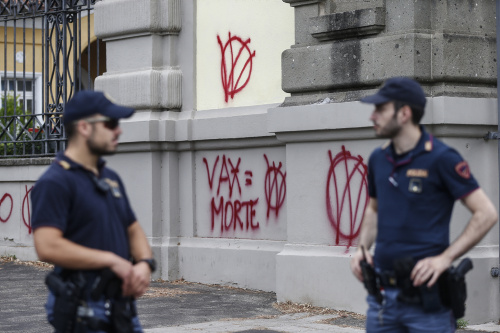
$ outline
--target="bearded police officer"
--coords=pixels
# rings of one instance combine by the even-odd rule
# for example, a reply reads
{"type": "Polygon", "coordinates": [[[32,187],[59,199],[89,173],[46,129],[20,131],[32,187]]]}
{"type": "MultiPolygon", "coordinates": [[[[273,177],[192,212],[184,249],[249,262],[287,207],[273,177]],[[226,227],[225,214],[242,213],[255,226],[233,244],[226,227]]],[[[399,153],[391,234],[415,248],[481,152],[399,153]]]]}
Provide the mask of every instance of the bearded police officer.
{"type": "Polygon", "coordinates": [[[456,321],[451,310],[441,301],[438,280],[457,258],[463,255],[481,240],[497,221],[497,213],[495,207],[479,186],[470,171],[467,163],[459,153],[431,135],[419,124],[424,112],[426,100],[423,90],[417,82],[408,78],[390,78],[376,94],[363,98],[361,102],[374,104],[375,108],[370,118],[373,123],[376,136],[390,140],[372,153],[368,163],[368,182],[370,199],[364,216],[358,249],[351,260],[351,268],[355,276],[369,287],[367,320],[366,327],[368,332],[455,332],[456,321]],[[458,238],[449,245],[449,225],[454,202],[459,199],[471,211],[472,217],[464,230],[458,238]],[[376,245],[373,258],[368,251],[375,241],[376,245]]]}
{"type": "Polygon", "coordinates": [[[101,156],[115,153],[121,131],[118,119],[130,117],[135,110],[113,103],[103,92],[83,91],[75,94],[74,98],[67,103],[63,116],[68,141],[67,150],[58,154],[54,162],[36,183],[31,195],[33,210],[32,219],[35,247],[40,259],[55,264],[55,270],[46,279],[50,291],[46,307],[49,321],[58,332],[142,332],[137,316],[134,299],[144,294],[150,283],[151,273],[155,268],[151,250],[146,237],[132,210],[120,177],[106,166],[101,156]]]}

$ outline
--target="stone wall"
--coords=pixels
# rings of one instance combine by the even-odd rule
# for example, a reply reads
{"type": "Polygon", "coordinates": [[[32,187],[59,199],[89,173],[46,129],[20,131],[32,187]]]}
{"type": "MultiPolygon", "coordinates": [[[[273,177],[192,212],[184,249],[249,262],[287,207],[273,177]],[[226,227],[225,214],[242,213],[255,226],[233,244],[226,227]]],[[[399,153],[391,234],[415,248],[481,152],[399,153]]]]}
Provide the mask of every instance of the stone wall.
{"type": "MultiPolygon", "coordinates": [[[[287,97],[246,106],[239,105],[207,110],[196,110],[196,65],[200,56],[196,48],[197,0],[149,0],[139,9],[133,0],[104,0],[95,5],[96,34],[107,42],[107,73],[97,80],[96,89],[107,91],[120,102],[138,108],[136,115],[122,123],[123,132],[119,153],[108,160],[124,179],[133,207],[151,242],[161,267],[155,277],[210,283],[219,283],[276,292],[278,300],[299,302],[359,312],[366,311],[365,291],[349,270],[349,259],[356,246],[363,211],[367,201],[366,162],[371,151],[384,142],[375,138],[369,118],[371,107],[356,101],[359,97],[372,92],[387,78],[396,75],[407,75],[421,80],[428,96],[428,106],[423,122],[434,135],[455,147],[469,162],[473,172],[494,203],[499,202],[497,142],[482,139],[487,132],[496,130],[495,10],[493,1],[353,1],[283,0],[295,10],[295,43],[282,53],[282,85],[287,97]]],[[[1,228],[0,250],[32,259],[34,253],[28,227],[23,222],[27,192],[46,165],[4,166],[0,178],[0,199],[5,192],[0,208],[1,228]]],[[[498,225],[470,254],[476,268],[468,275],[469,293],[466,318],[471,324],[498,320],[499,304],[498,280],[490,276],[490,268],[498,265],[498,229],[498,225]]],[[[470,215],[458,202],[452,220],[452,240],[464,229],[470,215]]]]}
{"type": "Polygon", "coordinates": [[[395,76],[409,76],[418,79],[423,85],[428,96],[496,97],[496,62],[495,1],[395,1],[387,0],[357,1],[283,0],[296,8],[296,38],[295,45],[283,53],[282,69],[283,79],[283,89],[292,95],[284,101],[286,105],[306,104],[329,98],[336,102],[355,100],[369,93],[386,79],[395,76]]]}

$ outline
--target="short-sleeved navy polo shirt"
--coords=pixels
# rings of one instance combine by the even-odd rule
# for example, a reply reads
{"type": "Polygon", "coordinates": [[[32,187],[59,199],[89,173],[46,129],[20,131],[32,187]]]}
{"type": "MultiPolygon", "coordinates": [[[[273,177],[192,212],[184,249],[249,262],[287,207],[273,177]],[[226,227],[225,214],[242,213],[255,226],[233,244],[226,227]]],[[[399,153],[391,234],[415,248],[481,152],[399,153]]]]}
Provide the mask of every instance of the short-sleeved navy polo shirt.
{"type": "Polygon", "coordinates": [[[370,157],[368,169],[369,196],[377,199],[378,205],[377,225],[378,227],[374,260],[376,266],[386,270],[392,270],[394,258],[412,257],[416,260],[442,253],[449,246],[449,227],[453,206],[455,201],[466,196],[478,188],[478,184],[470,172],[468,165],[457,151],[432,136],[421,126],[422,134],[417,146],[410,152],[400,157],[395,154],[391,142],[375,150],[370,157]]]}
{"type": "Polygon", "coordinates": [[[71,160],[61,152],[54,162],[36,183],[31,193],[32,207],[32,225],[34,229],[45,226],[55,227],[62,231],[64,237],[78,244],[91,248],[112,252],[126,259],[130,258],[130,250],[127,229],[136,219],[130,205],[122,182],[118,175],[110,169],[105,167],[103,159],[99,161],[99,177],[95,176],[92,172],[71,160]],[[101,183],[100,190],[97,182],[101,183]]]}

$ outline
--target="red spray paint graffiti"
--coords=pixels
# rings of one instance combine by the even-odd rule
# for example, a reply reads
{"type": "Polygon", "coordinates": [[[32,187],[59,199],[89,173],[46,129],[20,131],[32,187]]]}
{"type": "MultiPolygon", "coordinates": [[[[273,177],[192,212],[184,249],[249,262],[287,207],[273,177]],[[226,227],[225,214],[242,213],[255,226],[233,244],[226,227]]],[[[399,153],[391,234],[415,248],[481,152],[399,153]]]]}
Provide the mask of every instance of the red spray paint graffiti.
{"type": "MultiPolygon", "coordinates": [[[[217,195],[219,195],[221,186],[222,185],[227,182],[229,190],[229,197],[232,198],[233,189],[236,183],[239,194],[241,194],[241,188],[238,177],[239,169],[241,158],[239,158],[235,168],[230,158],[226,159],[225,155],[223,155],[222,163],[219,176],[218,181],[217,195]],[[227,164],[229,163],[231,170],[229,171],[227,164]]],[[[203,163],[204,161],[207,170],[208,178],[210,188],[212,190],[215,171],[217,167],[219,159],[219,156],[217,156],[212,169],[212,173],[210,176],[210,172],[207,159],[203,157],[203,163]]]]}
{"type": "Polygon", "coordinates": [[[267,207],[267,218],[269,218],[271,210],[274,210],[276,218],[278,217],[280,209],[283,206],[286,194],[286,171],[284,174],[281,169],[283,164],[280,161],[277,167],[274,161],[270,166],[267,156],[263,154],[267,164],[267,170],[265,178],[265,186],[264,184],[267,207]]]}
{"type": "MultiPolygon", "coordinates": [[[[236,193],[241,197],[242,191],[239,179],[241,159],[239,157],[236,163],[232,160],[223,155],[218,178],[216,179],[217,183],[217,189],[216,196],[211,199],[211,230],[215,230],[215,218],[220,215],[220,228],[221,232],[232,230],[253,230],[259,228],[259,222],[254,220],[256,214],[255,207],[258,202],[258,198],[244,201],[237,199],[233,199],[233,191],[238,191],[236,193]],[[226,189],[229,195],[225,198],[221,193],[221,187],[226,189]]],[[[206,168],[209,186],[211,192],[214,187],[214,178],[219,165],[220,156],[217,156],[210,171],[208,160],[203,157],[203,162],[206,168]]],[[[252,171],[245,171],[246,178],[245,185],[251,184],[252,171]]]]}
{"type": "Polygon", "coordinates": [[[258,203],[258,198],[255,200],[241,201],[237,200],[224,202],[224,197],[220,197],[219,205],[217,206],[215,202],[215,198],[212,198],[211,205],[211,229],[214,230],[215,222],[215,217],[221,215],[221,232],[238,229],[241,230],[252,230],[259,229],[259,222],[254,220],[256,214],[255,207],[258,203]]]}
{"type": "Polygon", "coordinates": [[[360,156],[355,157],[342,146],[342,151],[333,158],[331,151],[328,151],[331,164],[328,173],[326,192],[326,202],[328,218],[336,234],[335,245],[343,244],[349,247],[355,244],[359,235],[363,216],[369,199],[367,181],[367,167],[363,162],[363,158],[360,156]]]}
{"type": "Polygon", "coordinates": [[[13,201],[12,197],[9,193],[5,193],[0,200],[0,222],[5,223],[8,221],[12,213],[13,209],[13,201]],[[2,217],[1,213],[3,212],[7,212],[8,210],[8,214],[6,214],[2,217]],[[7,202],[7,198],[9,202],[10,200],[10,203],[7,202]]]}
{"type": "MultiPolygon", "coordinates": [[[[245,188],[250,189],[253,185],[254,172],[251,170],[240,171],[240,166],[242,162],[241,156],[236,161],[224,155],[220,156],[218,155],[211,165],[206,158],[203,158],[207,174],[207,178],[210,191],[214,192],[210,202],[211,220],[211,230],[215,231],[216,225],[220,225],[220,232],[257,230],[261,226],[259,222],[256,218],[258,208],[259,198],[255,197],[248,199],[243,199],[244,193],[241,186],[240,177],[243,173],[245,188]]],[[[266,173],[264,179],[264,190],[266,198],[267,208],[267,218],[273,210],[277,218],[284,204],[286,193],[286,172],[284,172],[282,163],[270,162],[264,153],[264,158],[267,164],[266,173]]]]}
{"type": "Polygon", "coordinates": [[[219,36],[216,37],[221,50],[221,78],[225,96],[225,102],[228,102],[229,98],[234,99],[234,95],[242,90],[248,83],[252,74],[253,60],[256,54],[256,51],[251,51],[248,45],[251,41],[250,38],[245,41],[239,37],[232,36],[230,32],[228,34],[228,40],[224,45],[219,36]]]}
{"type": "MultiPolygon", "coordinates": [[[[25,190],[26,192],[23,199],[21,207],[21,212],[22,220],[27,229],[29,234],[33,233],[32,232],[31,221],[31,215],[30,200],[29,196],[33,186],[29,187],[25,184],[25,190]]],[[[14,201],[10,193],[5,193],[0,200],[0,222],[4,223],[8,222],[12,214],[14,206],[14,201]]]]}
{"type": "Polygon", "coordinates": [[[27,184],[26,186],[25,184],[25,189],[26,193],[23,199],[22,206],[22,217],[24,225],[28,228],[28,233],[30,234],[32,233],[31,220],[30,202],[29,195],[33,188],[33,187],[28,188],[27,184]]]}

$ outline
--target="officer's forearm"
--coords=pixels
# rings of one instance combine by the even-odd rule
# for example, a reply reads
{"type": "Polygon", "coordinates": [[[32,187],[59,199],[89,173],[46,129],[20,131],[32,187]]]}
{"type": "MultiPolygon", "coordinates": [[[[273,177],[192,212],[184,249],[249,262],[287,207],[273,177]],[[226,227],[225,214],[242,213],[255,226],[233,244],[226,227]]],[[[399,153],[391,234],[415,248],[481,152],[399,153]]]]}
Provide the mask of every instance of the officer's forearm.
{"type": "Polygon", "coordinates": [[[443,254],[452,261],[463,255],[479,242],[495,224],[498,220],[498,216],[495,207],[483,191],[482,189],[478,189],[463,200],[464,204],[471,210],[473,214],[470,220],[462,234],[447,248],[443,254]]]}
{"type": "Polygon", "coordinates": [[[360,237],[358,247],[364,246],[365,250],[369,250],[375,241],[377,234],[377,203],[376,199],[371,198],[368,206],[365,212],[361,228],[360,237]]]}
{"type": "Polygon", "coordinates": [[[113,253],[89,248],[75,243],[63,237],[62,233],[59,229],[50,227],[39,227],[34,232],[34,241],[36,250],[40,260],[48,262],[67,269],[100,269],[109,267],[125,260],[113,253]]]}

